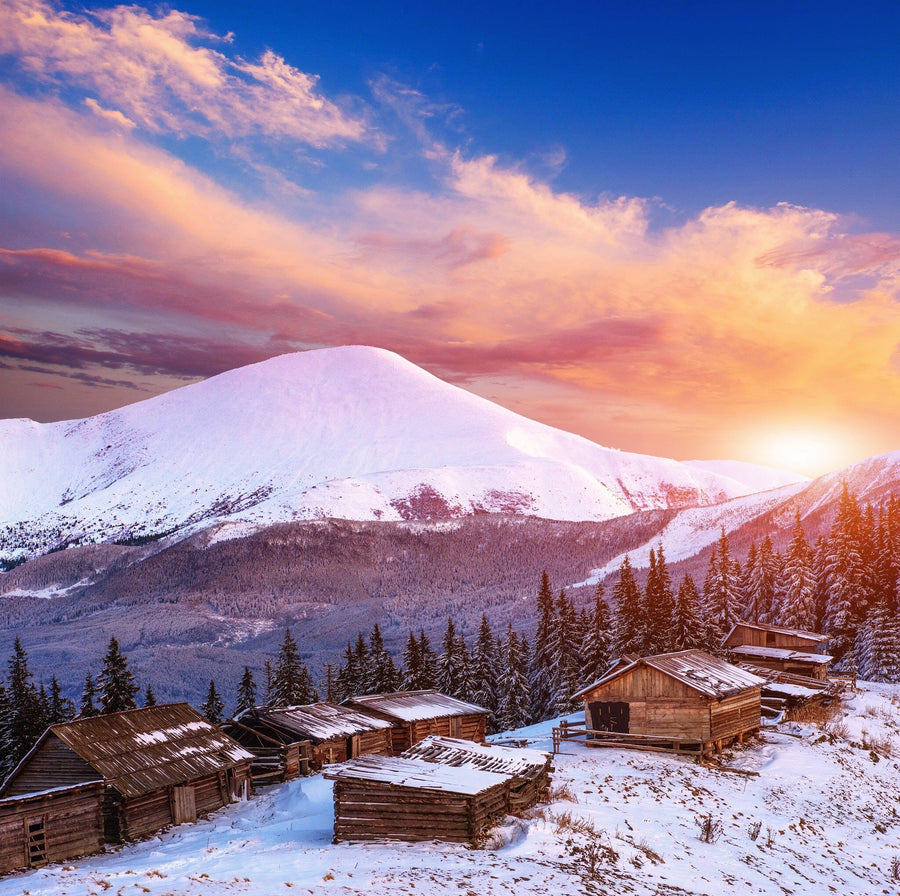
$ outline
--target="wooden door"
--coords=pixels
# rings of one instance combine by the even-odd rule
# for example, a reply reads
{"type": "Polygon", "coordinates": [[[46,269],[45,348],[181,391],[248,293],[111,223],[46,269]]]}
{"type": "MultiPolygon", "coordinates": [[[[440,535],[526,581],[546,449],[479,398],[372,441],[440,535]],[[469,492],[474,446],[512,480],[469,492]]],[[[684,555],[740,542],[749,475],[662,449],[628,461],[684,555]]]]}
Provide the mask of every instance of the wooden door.
{"type": "Polygon", "coordinates": [[[462,736],[462,717],[455,716],[450,718],[450,737],[461,738],[462,736]]]}
{"type": "Polygon", "coordinates": [[[629,729],[630,708],[628,703],[620,702],[598,702],[589,704],[592,722],[592,728],[597,731],[604,731],[620,733],[628,733],[629,729]]]}
{"type": "Polygon", "coordinates": [[[185,785],[183,786],[176,786],[173,788],[174,802],[174,823],[179,824],[187,822],[195,822],[197,818],[194,786],[185,785]]]}
{"type": "Polygon", "coordinates": [[[46,853],[45,816],[36,816],[25,819],[27,857],[29,867],[33,867],[46,864],[47,860],[46,853]]]}

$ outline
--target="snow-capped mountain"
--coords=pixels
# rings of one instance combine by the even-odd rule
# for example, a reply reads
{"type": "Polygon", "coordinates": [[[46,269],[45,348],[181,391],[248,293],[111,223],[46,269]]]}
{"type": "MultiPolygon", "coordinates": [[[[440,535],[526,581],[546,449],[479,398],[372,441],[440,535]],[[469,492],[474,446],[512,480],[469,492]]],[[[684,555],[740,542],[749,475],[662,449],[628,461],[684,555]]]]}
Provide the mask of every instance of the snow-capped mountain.
{"type": "Polygon", "coordinates": [[[800,476],[748,465],[690,464],[603,448],[585,439],[533,421],[440,380],[392,352],[355,346],[285,355],[92,418],[44,425],[28,420],[0,420],[0,559],[25,558],[68,544],[140,539],[230,520],[259,527],[283,521],[334,517],[357,520],[448,518],[488,512],[522,514],[562,520],[604,520],[642,510],[711,505],[749,493],[796,483],[800,476]]]}

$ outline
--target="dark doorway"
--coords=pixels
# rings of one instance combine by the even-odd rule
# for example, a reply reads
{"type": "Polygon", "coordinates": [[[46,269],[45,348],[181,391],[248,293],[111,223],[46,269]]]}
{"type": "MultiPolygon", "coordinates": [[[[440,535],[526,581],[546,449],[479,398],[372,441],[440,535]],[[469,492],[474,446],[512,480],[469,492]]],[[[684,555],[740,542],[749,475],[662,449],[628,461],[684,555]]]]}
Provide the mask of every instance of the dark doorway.
{"type": "Polygon", "coordinates": [[[593,730],[621,733],[629,733],[629,704],[622,702],[594,702],[589,705],[593,730]]]}

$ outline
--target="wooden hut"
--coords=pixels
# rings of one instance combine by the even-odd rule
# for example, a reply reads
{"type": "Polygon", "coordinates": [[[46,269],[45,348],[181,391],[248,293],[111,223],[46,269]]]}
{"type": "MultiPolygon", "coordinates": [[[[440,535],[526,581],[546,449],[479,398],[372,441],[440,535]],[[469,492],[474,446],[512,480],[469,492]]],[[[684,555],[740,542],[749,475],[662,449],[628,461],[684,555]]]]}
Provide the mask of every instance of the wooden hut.
{"type": "Polygon", "coordinates": [[[58,787],[84,783],[101,778],[105,784],[103,807],[105,840],[134,839],[157,831],[168,825],[190,821],[249,794],[251,754],[187,704],[162,705],[88,718],[50,726],[3,785],[0,796],[20,796],[58,787]]]}
{"type": "Polygon", "coordinates": [[[792,674],[802,675],[825,681],[831,657],[822,651],[822,645],[829,640],[827,635],[801,630],[741,621],[734,625],[724,640],[723,645],[737,661],[792,674]]]}
{"type": "Polygon", "coordinates": [[[52,862],[66,861],[103,850],[103,830],[102,801],[104,785],[100,780],[82,784],[56,788],[34,794],[0,799],[0,874],[36,867],[52,862]]]}
{"type": "Polygon", "coordinates": [[[270,729],[256,724],[254,718],[247,718],[243,721],[231,719],[220,725],[223,731],[252,753],[254,757],[251,766],[251,779],[254,787],[286,782],[309,774],[313,758],[313,746],[310,740],[301,739],[281,728],[270,729]]]}
{"type": "Polygon", "coordinates": [[[822,680],[763,667],[742,663],[741,666],[764,680],[761,690],[762,713],[769,725],[782,721],[797,720],[824,713],[825,709],[839,699],[845,686],[842,681],[830,680],[822,680]]]}
{"type": "Polygon", "coordinates": [[[496,820],[506,814],[510,776],[468,768],[453,768],[417,759],[371,755],[329,768],[324,775],[334,781],[334,842],[346,840],[357,841],[388,839],[411,841],[434,840],[468,843],[477,842],[496,820]]]}
{"type": "Polygon", "coordinates": [[[362,713],[350,707],[323,702],[314,704],[275,709],[253,708],[239,715],[235,721],[244,728],[286,743],[305,741],[311,744],[311,763],[316,767],[347,760],[365,754],[391,754],[392,723],[362,713]]]}
{"type": "Polygon", "coordinates": [[[469,768],[509,775],[508,810],[511,814],[520,814],[544,799],[550,787],[551,754],[533,749],[514,748],[483,744],[461,739],[429,736],[402,753],[404,758],[413,758],[456,768],[469,768]]]}
{"type": "Polygon", "coordinates": [[[480,743],[485,742],[486,722],[489,711],[482,707],[442,694],[435,689],[360,696],[350,698],[343,703],[374,718],[385,720],[392,724],[393,752],[398,755],[426,737],[432,735],[461,738],[480,743]]]}
{"type": "Polygon", "coordinates": [[[584,699],[587,735],[600,743],[608,742],[637,746],[642,744],[658,748],[707,753],[760,728],[761,713],[760,690],[763,680],[749,672],[699,650],[686,651],[640,658],[613,671],[575,694],[584,699]]]}

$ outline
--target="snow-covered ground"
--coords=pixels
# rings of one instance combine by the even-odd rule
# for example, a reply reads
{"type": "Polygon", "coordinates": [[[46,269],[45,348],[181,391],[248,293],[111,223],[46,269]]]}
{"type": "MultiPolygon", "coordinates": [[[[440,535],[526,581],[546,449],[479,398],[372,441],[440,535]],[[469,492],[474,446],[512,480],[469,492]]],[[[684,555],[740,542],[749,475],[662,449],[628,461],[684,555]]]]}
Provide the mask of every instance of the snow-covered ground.
{"type": "MultiPolygon", "coordinates": [[[[779,727],[723,756],[723,764],[758,776],[728,772],[670,755],[596,749],[568,743],[556,758],[552,801],[536,808],[526,820],[510,820],[483,849],[436,843],[331,844],[333,815],[331,784],[319,776],[268,789],[249,803],[232,806],[195,825],[183,825],[146,841],[73,862],[0,879],[0,895],[73,896],[102,893],[213,896],[220,894],[444,894],[546,894],[550,892],[668,896],[736,894],[869,896],[900,893],[900,888],[900,796],[900,686],[865,684],[847,699],[842,713],[829,721],[779,727]],[[704,818],[711,834],[707,843],[700,836],[704,818]]],[[[550,723],[514,733],[531,746],[549,748],[550,723]]]]}

